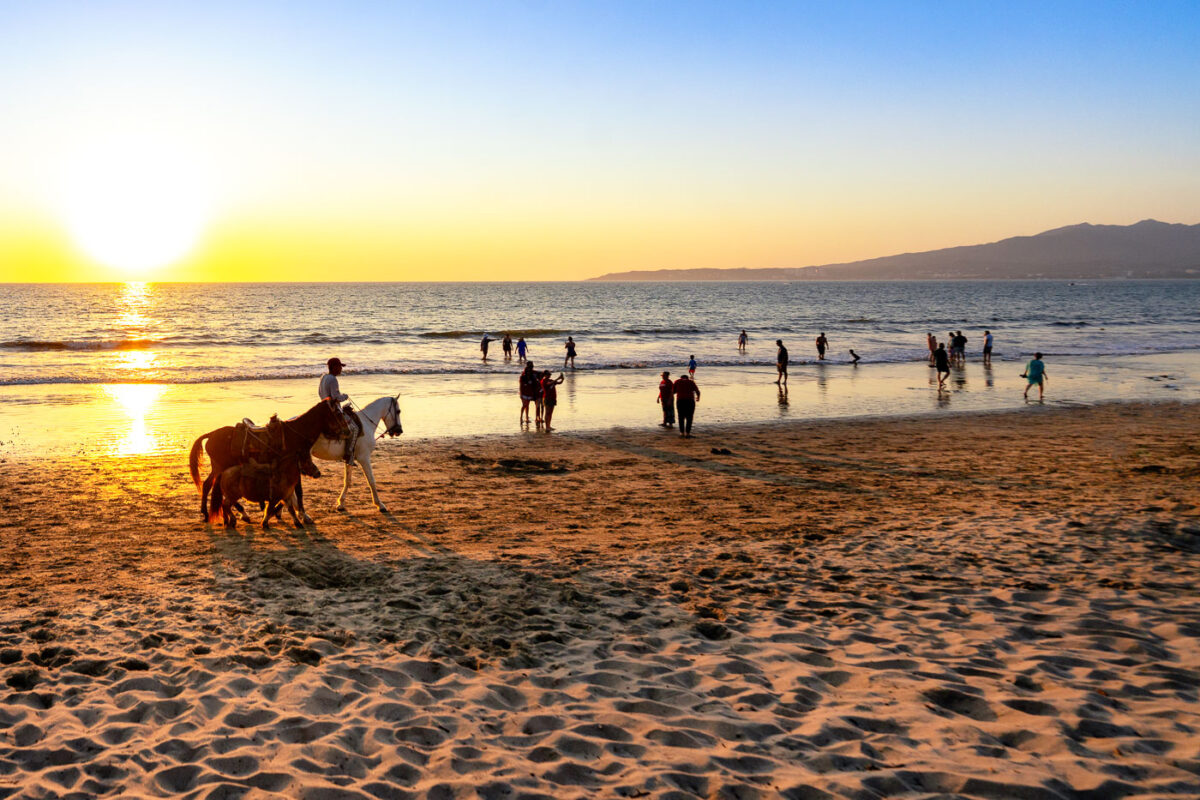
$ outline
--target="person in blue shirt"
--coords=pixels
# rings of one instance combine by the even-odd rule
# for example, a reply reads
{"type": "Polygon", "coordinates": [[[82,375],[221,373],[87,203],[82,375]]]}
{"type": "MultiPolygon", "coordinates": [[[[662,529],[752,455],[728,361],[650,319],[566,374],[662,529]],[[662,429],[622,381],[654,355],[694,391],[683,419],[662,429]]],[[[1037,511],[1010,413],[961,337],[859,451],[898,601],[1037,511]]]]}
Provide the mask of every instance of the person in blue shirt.
{"type": "Polygon", "coordinates": [[[697,362],[694,355],[690,355],[689,359],[689,363],[688,370],[690,376],[694,377],[697,366],[697,362]]]}
{"type": "Polygon", "coordinates": [[[519,361],[523,362],[526,361],[527,344],[522,336],[518,338],[516,345],[519,361]]]}
{"type": "Polygon", "coordinates": [[[1025,389],[1024,396],[1027,400],[1029,388],[1036,384],[1039,388],[1039,400],[1043,399],[1044,389],[1044,384],[1047,378],[1044,362],[1041,360],[1043,353],[1037,352],[1032,360],[1027,364],[1026,369],[1022,376],[1027,379],[1027,385],[1025,389]]]}

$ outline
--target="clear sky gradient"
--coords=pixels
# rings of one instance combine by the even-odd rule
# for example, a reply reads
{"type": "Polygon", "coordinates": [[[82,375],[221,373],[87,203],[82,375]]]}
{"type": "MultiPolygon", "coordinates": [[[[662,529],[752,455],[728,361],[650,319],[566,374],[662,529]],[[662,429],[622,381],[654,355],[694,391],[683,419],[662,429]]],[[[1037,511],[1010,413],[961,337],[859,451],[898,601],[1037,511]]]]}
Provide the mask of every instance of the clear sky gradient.
{"type": "Polygon", "coordinates": [[[802,266],[981,242],[1077,223],[1200,222],[1200,4],[1193,2],[668,2],[390,3],[4,3],[0,12],[0,280],[105,280],[136,276],[164,280],[573,280],[626,269],[802,266]],[[171,250],[173,225],[190,221],[196,230],[176,237],[186,247],[165,264],[104,263],[84,228],[115,237],[112,252],[133,253],[132,229],[171,250]]]}

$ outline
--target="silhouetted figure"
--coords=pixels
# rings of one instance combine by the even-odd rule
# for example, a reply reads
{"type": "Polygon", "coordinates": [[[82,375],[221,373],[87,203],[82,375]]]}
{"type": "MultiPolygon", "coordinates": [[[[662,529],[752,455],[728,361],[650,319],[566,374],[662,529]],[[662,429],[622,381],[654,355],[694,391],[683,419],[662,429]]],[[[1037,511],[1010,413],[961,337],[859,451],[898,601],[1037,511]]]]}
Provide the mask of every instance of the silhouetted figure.
{"type": "Polygon", "coordinates": [[[943,389],[945,380],[950,371],[950,359],[944,343],[939,343],[937,349],[934,353],[934,357],[938,380],[938,387],[939,391],[943,389]]]}
{"type": "Polygon", "coordinates": [[[748,338],[746,330],[743,329],[740,334],[738,338],[738,351],[744,353],[746,349],[748,338]]]}
{"type": "Polygon", "coordinates": [[[788,374],[788,352],[781,340],[775,340],[778,348],[777,355],[777,365],[778,377],[776,383],[786,385],[788,374]]]}
{"type": "Polygon", "coordinates": [[[566,350],[566,354],[563,365],[565,369],[569,361],[571,369],[575,368],[574,360],[576,356],[576,345],[572,337],[568,335],[568,339],[564,346],[566,350]]]}
{"type": "Polygon", "coordinates": [[[848,350],[852,360],[851,364],[856,365],[862,359],[852,348],[848,350]]]}
{"type": "Polygon", "coordinates": [[[983,364],[990,367],[994,338],[990,330],[985,330],[983,352],[983,364]]]}
{"type": "Polygon", "coordinates": [[[488,356],[488,351],[490,342],[495,340],[485,333],[482,338],[480,343],[480,347],[482,354],[482,360],[486,361],[488,356]]]}
{"type": "MultiPolygon", "coordinates": [[[[519,378],[519,390],[522,403],[519,422],[529,423],[529,406],[531,402],[537,402],[540,397],[540,378],[534,371],[534,362],[527,362],[519,378]]],[[[541,419],[539,410],[537,419],[540,424],[541,419]]]]}
{"type": "Polygon", "coordinates": [[[818,354],[819,360],[824,360],[828,342],[824,332],[821,332],[815,341],[818,354]]]}
{"type": "Polygon", "coordinates": [[[934,354],[937,348],[938,343],[936,338],[930,331],[927,335],[927,344],[929,352],[929,360],[932,364],[935,359],[934,354]]]}
{"type": "Polygon", "coordinates": [[[663,422],[659,425],[666,428],[672,427],[675,421],[675,413],[673,383],[670,378],[670,374],[667,370],[661,373],[662,380],[659,385],[659,393],[656,401],[662,406],[663,422]]]}
{"type": "Polygon", "coordinates": [[[681,437],[690,438],[696,403],[700,398],[700,391],[694,381],[689,376],[683,375],[675,382],[673,389],[675,397],[681,437]]]}
{"type": "Polygon", "coordinates": [[[524,362],[526,359],[526,355],[528,346],[523,337],[519,337],[516,344],[519,361],[524,362]]]}
{"type": "Polygon", "coordinates": [[[505,360],[511,360],[512,356],[513,341],[510,335],[507,331],[504,335],[502,342],[502,348],[505,360]]]}
{"type": "Polygon", "coordinates": [[[542,372],[540,384],[544,423],[546,432],[553,430],[551,423],[552,418],[557,402],[557,386],[562,383],[565,379],[561,373],[557,379],[553,379],[549,370],[542,372]]]}

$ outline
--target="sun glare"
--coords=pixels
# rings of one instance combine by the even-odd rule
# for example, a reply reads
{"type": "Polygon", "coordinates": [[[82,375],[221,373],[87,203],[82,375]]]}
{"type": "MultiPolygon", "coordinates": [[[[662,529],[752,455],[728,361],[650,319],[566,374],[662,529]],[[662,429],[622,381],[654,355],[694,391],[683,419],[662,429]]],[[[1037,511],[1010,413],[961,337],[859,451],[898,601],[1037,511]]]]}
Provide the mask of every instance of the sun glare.
{"type": "Polygon", "coordinates": [[[113,269],[127,277],[139,277],[184,258],[198,242],[211,213],[207,175],[197,158],[154,141],[127,138],[93,143],[65,164],[59,201],[61,217],[73,241],[91,260],[113,269]]]}

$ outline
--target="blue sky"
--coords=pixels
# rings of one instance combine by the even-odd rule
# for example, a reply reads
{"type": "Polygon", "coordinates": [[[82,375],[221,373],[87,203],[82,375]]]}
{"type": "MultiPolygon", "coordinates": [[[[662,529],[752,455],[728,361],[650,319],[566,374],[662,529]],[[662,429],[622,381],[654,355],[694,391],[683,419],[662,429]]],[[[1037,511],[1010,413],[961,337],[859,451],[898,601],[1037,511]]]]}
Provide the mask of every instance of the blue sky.
{"type": "Polygon", "coordinates": [[[392,259],[468,277],[485,252],[514,270],[527,263],[532,278],[550,271],[687,266],[795,266],[982,241],[1083,221],[1128,223],[1149,217],[1200,222],[1200,3],[823,3],[509,2],[503,3],[270,4],[48,3],[0,5],[0,112],[0,259],[13,243],[18,221],[36,219],[54,228],[53,203],[45,199],[49,171],[89,138],[146,131],[197,155],[220,184],[210,226],[214,253],[255,236],[257,254],[269,254],[265,239],[297,227],[366,242],[363,259],[392,259]]]}

